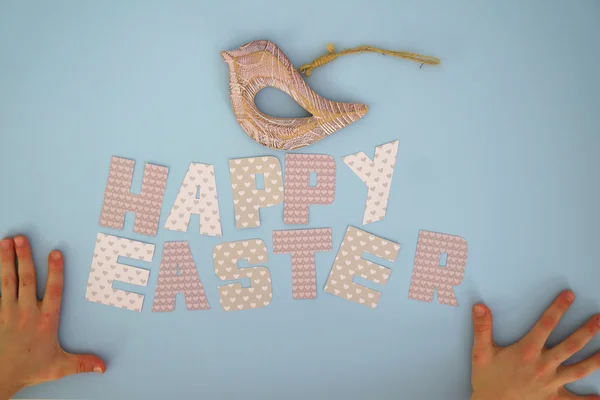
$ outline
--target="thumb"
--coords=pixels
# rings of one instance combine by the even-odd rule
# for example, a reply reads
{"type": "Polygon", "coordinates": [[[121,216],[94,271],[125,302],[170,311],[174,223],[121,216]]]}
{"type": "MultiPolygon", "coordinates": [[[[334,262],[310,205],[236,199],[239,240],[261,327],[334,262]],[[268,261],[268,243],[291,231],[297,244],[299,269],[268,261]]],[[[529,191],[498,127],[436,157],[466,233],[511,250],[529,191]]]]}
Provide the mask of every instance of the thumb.
{"type": "Polygon", "coordinates": [[[61,370],[64,376],[91,372],[102,373],[106,372],[106,364],[102,359],[94,355],[88,354],[71,354],[64,351],[61,362],[61,370]]]}
{"type": "Polygon", "coordinates": [[[474,332],[473,355],[474,361],[484,359],[492,354],[494,348],[492,324],[492,314],[490,309],[486,306],[482,304],[476,304],[473,308],[473,322],[474,332]]]}

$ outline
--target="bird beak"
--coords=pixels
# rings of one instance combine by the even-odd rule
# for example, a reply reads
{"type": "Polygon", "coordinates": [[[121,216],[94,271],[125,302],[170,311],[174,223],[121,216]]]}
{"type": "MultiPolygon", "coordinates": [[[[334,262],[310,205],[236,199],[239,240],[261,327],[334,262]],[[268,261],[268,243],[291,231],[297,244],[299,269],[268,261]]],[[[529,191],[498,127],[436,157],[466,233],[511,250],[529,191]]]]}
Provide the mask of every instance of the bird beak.
{"type": "Polygon", "coordinates": [[[225,62],[229,63],[230,62],[234,59],[228,51],[223,51],[220,53],[225,62]]]}

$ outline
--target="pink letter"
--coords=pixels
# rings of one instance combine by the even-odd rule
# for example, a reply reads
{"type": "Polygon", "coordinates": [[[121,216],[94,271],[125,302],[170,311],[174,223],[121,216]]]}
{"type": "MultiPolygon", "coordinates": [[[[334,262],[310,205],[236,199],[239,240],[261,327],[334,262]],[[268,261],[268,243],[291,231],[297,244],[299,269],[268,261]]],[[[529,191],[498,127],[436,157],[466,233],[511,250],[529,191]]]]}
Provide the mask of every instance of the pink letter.
{"type": "Polygon", "coordinates": [[[152,164],[146,164],[141,191],[139,195],[130,193],[135,161],[117,157],[112,157],[99,224],[103,226],[122,230],[126,212],[135,212],[134,232],[152,236],[156,236],[169,168],[152,164]]]}
{"type": "Polygon", "coordinates": [[[331,204],[335,197],[336,167],[335,161],[333,157],[329,155],[309,154],[286,154],[285,175],[284,224],[308,224],[309,218],[309,205],[322,205],[331,204]],[[314,171],[317,175],[317,185],[313,187],[310,186],[310,173],[314,171]]]}
{"type": "Polygon", "coordinates": [[[320,251],[332,251],[332,236],[330,227],[321,229],[311,229],[289,230],[273,231],[273,237],[274,253],[277,254],[291,253],[292,275],[292,291],[294,299],[311,299],[317,297],[316,286],[315,252],[320,251]]]}
{"type": "Polygon", "coordinates": [[[183,293],[185,298],[186,304],[188,310],[206,310],[210,309],[203,287],[196,268],[192,254],[187,241],[179,242],[166,242],[164,245],[156,290],[154,299],[153,312],[175,311],[176,293],[183,293]]]}
{"type": "Polygon", "coordinates": [[[452,288],[460,284],[464,276],[467,257],[467,242],[462,237],[426,231],[420,231],[409,292],[409,298],[417,300],[431,302],[433,298],[433,292],[437,289],[438,300],[443,304],[459,306],[452,288]],[[446,266],[440,265],[440,258],[445,252],[447,256],[446,266]]]}

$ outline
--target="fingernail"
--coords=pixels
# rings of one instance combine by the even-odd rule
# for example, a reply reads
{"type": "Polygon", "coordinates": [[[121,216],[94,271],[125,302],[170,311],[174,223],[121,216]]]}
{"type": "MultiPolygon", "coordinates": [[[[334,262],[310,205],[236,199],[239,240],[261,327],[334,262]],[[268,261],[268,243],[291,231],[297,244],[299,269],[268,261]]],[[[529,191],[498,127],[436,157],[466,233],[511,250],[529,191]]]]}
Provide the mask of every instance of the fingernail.
{"type": "Polygon", "coordinates": [[[11,239],[5,239],[1,241],[0,244],[1,245],[3,249],[7,250],[11,248],[11,239]]]}
{"type": "Polygon", "coordinates": [[[24,238],[22,237],[15,237],[14,240],[15,245],[18,247],[20,247],[24,245],[24,238]]]}
{"type": "Polygon", "coordinates": [[[95,366],[94,368],[94,372],[99,373],[103,373],[103,371],[101,367],[99,366],[95,366]]]}
{"type": "Polygon", "coordinates": [[[473,309],[473,313],[475,317],[482,317],[486,315],[486,308],[480,305],[476,305],[473,309]]]}
{"type": "Polygon", "coordinates": [[[566,300],[570,302],[573,302],[575,298],[575,296],[573,292],[569,291],[567,291],[565,295],[566,300]]]}
{"type": "Polygon", "coordinates": [[[58,251],[55,250],[51,252],[50,257],[54,260],[56,261],[61,259],[61,253],[58,251]]]}

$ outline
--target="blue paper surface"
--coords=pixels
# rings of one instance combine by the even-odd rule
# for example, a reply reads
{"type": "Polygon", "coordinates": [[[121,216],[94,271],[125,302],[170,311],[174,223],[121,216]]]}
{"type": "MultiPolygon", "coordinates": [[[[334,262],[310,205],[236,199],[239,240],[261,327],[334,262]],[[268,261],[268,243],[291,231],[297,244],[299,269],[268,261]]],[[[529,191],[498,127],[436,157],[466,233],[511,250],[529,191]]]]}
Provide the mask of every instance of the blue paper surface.
{"type": "MultiPolygon", "coordinates": [[[[30,398],[149,399],[469,399],[470,390],[471,304],[484,300],[494,311],[496,340],[503,345],[521,338],[560,290],[570,287],[579,297],[550,342],[555,343],[600,309],[598,254],[600,185],[600,3],[593,1],[357,1],[133,1],[60,1],[0,2],[0,163],[2,190],[0,197],[0,235],[25,234],[32,240],[42,289],[47,252],[57,246],[66,256],[66,286],[60,336],[63,345],[72,352],[95,352],[108,362],[107,374],[78,376],[24,390],[17,397],[30,398]],[[269,39],[280,46],[296,66],[322,55],[331,40],[339,49],[364,44],[437,56],[443,61],[438,67],[372,54],[347,56],[314,71],[308,82],[316,92],[333,100],[365,103],[371,107],[367,117],[301,152],[332,154],[338,162],[337,191],[334,205],[311,207],[309,228],[332,227],[334,251],[316,254],[318,295],[315,301],[292,300],[290,256],[273,254],[271,231],[284,228],[282,205],[262,210],[260,229],[235,230],[228,159],[273,154],[283,162],[284,153],[261,147],[248,138],[235,120],[229,100],[227,67],[218,53],[256,39],[269,39]],[[362,228],[403,245],[396,263],[381,262],[393,271],[387,286],[371,285],[384,293],[375,311],[321,292],[347,225],[360,227],[367,189],[340,158],[362,150],[372,157],[376,145],[401,140],[386,220],[362,228]],[[87,302],[83,297],[98,231],[156,244],[156,253],[150,275],[143,311],[136,313],[87,302]],[[101,228],[99,217],[111,155],[137,160],[133,190],[139,191],[145,161],[171,167],[158,237],[135,235],[130,214],[122,231],[101,228]],[[229,314],[220,310],[211,249],[220,242],[260,237],[268,245],[274,302],[262,309],[229,314]],[[463,236],[470,246],[464,283],[455,289],[460,308],[407,299],[418,233],[421,229],[463,236]],[[162,229],[191,161],[215,165],[224,237],[200,236],[194,219],[187,234],[162,229]],[[212,310],[188,312],[180,296],[174,313],[151,313],[163,242],[189,240],[212,310]]],[[[258,104],[266,112],[286,116],[298,113],[282,95],[271,91],[260,95],[258,104]]],[[[570,388],[584,393],[600,390],[600,371],[570,388]]],[[[576,359],[600,349],[598,337],[576,359]]]]}

